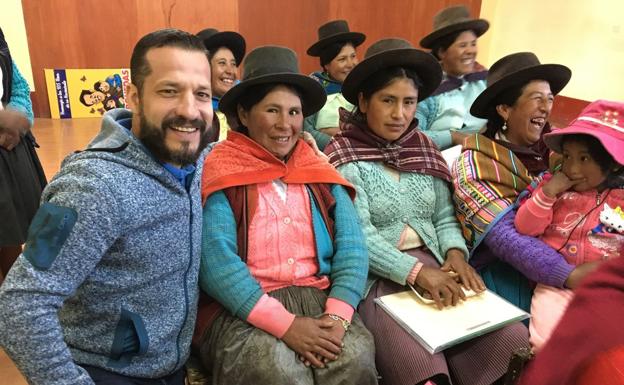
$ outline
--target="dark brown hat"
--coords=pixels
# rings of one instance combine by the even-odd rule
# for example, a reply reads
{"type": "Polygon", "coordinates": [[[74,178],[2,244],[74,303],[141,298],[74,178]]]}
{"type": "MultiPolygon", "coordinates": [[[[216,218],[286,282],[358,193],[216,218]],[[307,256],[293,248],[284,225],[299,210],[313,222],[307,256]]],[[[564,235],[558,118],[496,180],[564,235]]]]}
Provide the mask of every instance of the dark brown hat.
{"type": "Polygon", "coordinates": [[[508,55],[500,59],[491,66],[487,78],[487,88],[476,98],[471,107],[470,112],[475,117],[487,118],[488,109],[493,105],[498,104],[496,100],[499,95],[511,87],[521,86],[533,80],[546,80],[550,85],[551,90],[554,95],[558,94],[565,86],[571,78],[571,71],[568,67],[558,64],[540,64],[539,60],[535,54],[530,52],[521,52],[508,55]]]}
{"type": "Polygon", "coordinates": [[[246,43],[243,37],[238,32],[228,31],[219,32],[218,30],[212,28],[208,28],[201,31],[196,34],[203,42],[205,46],[209,51],[223,47],[230,49],[238,65],[241,63],[245,55],[246,47],[246,43]]]}
{"type": "Polygon", "coordinates": [[[219,103],[219,110],[227,114],[236,115],[238,100],[250,87],[256,85],[273,83],[277,84],[281,83],[295,86],[302,94],[302,109],[305,117],[315,113],[322,108],[326,100],[326,93],[320,84],[310,77],[300,73],[296,53],[289,48],[278,46],[262,46],[253,50],[248,54],[243,63],[243,77],[241,82],[233,87],[224,94],[219,103]]]}
{"type": "Polygon", "coordinates": [[[364,60],[355,66],[346,78],[343,84],[342,89],[343,96],[352,104],[357,105],[358,97],[362,83],[367,80],[370,76],[381,69],[398,66],[408,68],[413,70],[417,73],[423,84],[418,90],[418,100],[420,101],[430,95],[440,84],[442,77],[442,70],[437,60],[429,53],[414,48],[408,41],[398,38],[389,38],[380,40],[371,45],[366,51],[364,60]]]}
{"type": "Polygon", "coordinates": [[[489,22],[484,19],[472,19],[467,8],[463,5],[449,7],[444,9],[434,16],[433,31],[420,41],[420,45],[425,48],[431,49],[435,42],[441,38],[456,32],[468,30],[473,30],[478,38],[489,29],[489,22]]]}
{"type": "Polygon", "coordinates": [[[330,44],[337,42],[351,42],[356,47],[360,45],[365,41],[366,37],[363,33],[357,32],[351,32],[347,23],[345,20],[334,20],[322,25],[318,30],[318,41],[308,48],[307,54],[311,56],[320,56],[323,49],[330,44]]]}

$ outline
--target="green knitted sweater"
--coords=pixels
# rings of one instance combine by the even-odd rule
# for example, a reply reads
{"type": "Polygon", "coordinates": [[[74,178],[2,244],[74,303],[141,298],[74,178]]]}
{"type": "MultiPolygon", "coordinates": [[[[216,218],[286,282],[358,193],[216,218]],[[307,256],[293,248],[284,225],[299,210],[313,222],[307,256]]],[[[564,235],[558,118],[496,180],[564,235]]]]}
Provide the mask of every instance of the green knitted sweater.
{"type": "Polygon", "coordinates": [[[415,258],[401,251],[397,247],[402,232],[406,224],[413,228],[440,263],[444,263],[446,252],[452,248],[461,249],[467,257],[468,251],[455,214],[448,183],[443,180],[429,175],[401,172],[399,181],[395,180],[385,169],[381,162],[373,162],[357,161],[338,166],[340,173],[355,186],[357,194],[355,204],[366,240],[369,256],[369,278],[367,292],[377,278],[385,278],[404,285],[409,274],[416,262],[415,258]]]}

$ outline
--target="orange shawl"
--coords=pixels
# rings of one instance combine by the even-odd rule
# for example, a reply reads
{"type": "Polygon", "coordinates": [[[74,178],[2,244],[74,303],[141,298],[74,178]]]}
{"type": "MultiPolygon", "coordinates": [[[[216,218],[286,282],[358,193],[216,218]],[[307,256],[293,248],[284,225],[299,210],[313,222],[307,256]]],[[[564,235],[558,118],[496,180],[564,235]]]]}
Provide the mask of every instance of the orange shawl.
{"type": "Polygon", "coordinates": [[[299,183],[303,184],[316,183],[338,184],[346,187],[352,199],[355,195],[355,191],[351,184],[346,180],[325,160],[317,156],[309,145],[299,138],[286,164],[277,158],[263,147],[245,135],[234,131],[229,131],[226,140],[216,145],[209,155],[205,159],[202,178],[202,199],[204,203],[208,196],[215,192],[231,187],[268,182],[279,178],[285,183],[299,183]]]}

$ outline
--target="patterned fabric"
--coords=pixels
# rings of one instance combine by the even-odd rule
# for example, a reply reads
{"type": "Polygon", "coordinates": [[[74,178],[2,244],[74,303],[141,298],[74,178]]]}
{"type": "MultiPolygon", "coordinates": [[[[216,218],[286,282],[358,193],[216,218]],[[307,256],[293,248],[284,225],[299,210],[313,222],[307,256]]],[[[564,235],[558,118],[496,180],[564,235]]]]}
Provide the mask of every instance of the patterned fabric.
{"type": "Polygon", "coordinates": [[[494,130],[490,125],[483,135],[513,152],[520,161],[526,168],[531,175],[535,176],[541,174],[549,168],[549,162],[551,151],[546,145],[543,140],[544,135],[551,132],[550,124],[547,122],[542,131],[540,138],[536,143],[529,147],[518,145],[499,139],[500,135],[500,131],[494,130]]]}
{"type": "Polygon", "coordinates": [[[330,163],[336,167],[346,163],[358,161],[381,161],[386,165],[399,171],[430,175],[450,182],[450,173],[446,162],[432,140],[416,128],[418,121],[414,119],[404,134],[394,142],[390,142],[378,136],[371,131],[363,117],[352,114],[345,110],[340,110],[342,132],[336,135],[325,150],[330,159],[330,163]]]}
{"type": "Polygon", "coordinates": [[[457,77],[446,74],[445,75],[441,83],[431,96],[435,96],[444,93],[448,92],[461,87],[465,82],[474,82],[487,79],[488,70],[480,64],[475,62],[475,64],[472,72],[461,77],[457,77]]]}
{"type": "Polygon", "coordinates": [[[477,247],[492,226],[508,211],[512,208],[517,197],[532,181],[531,176],[523,164],[512,151],[481,135],[475,135],[468,138],[464,144],[464,151],[457,160],[453,168],[454,198],[456,206],[457,216],[462,227],[463,233],[471,252],[477,247]]]}
{"type": "Polygon", "coordinates": [[[331,95],[337,93],[341,93],[342,89],[342,83],[337,82],[329,77],[328,72],[315,72],[309,75],[314,79],[319,82],[324,89],[327,95],[331,95]]]}
{"type": "Polygon", "coordinates": [[[202,198],[204,202],[208,196],[214,192],[235,186],[250,185],[280,179],[285,183],[322,183],[337,184],[345,186],[353,199],[354,193],[352,187],[330,164],[316,155],[310,147],[303,140],[299,140],[286,163],[277,158],[263,147],[245,135],[234,131],[230,131],[226,141],[220,142],[206,158],[205,167],[211,172],[205,172],[202,177],[202,198]]]}

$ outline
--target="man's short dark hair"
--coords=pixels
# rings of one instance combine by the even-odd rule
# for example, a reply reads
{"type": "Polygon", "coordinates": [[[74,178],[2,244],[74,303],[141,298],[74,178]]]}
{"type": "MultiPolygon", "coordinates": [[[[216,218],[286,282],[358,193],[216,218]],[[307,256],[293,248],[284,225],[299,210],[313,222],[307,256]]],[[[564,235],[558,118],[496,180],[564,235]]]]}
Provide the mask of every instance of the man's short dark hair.
{"type": "Polygon", "coordinates": [[[181,30],[175,29],[162,29],[150,33],[141,38],[134,47],[130,63],[132,83],[136,86],[141,95],[145,78],[151,73],[151,69],[145,55],[151,48],[171,47],[175,47],[191,51],[198,51],[206,54],[206,49],[203,43],[197,36],[181,30]]]}

